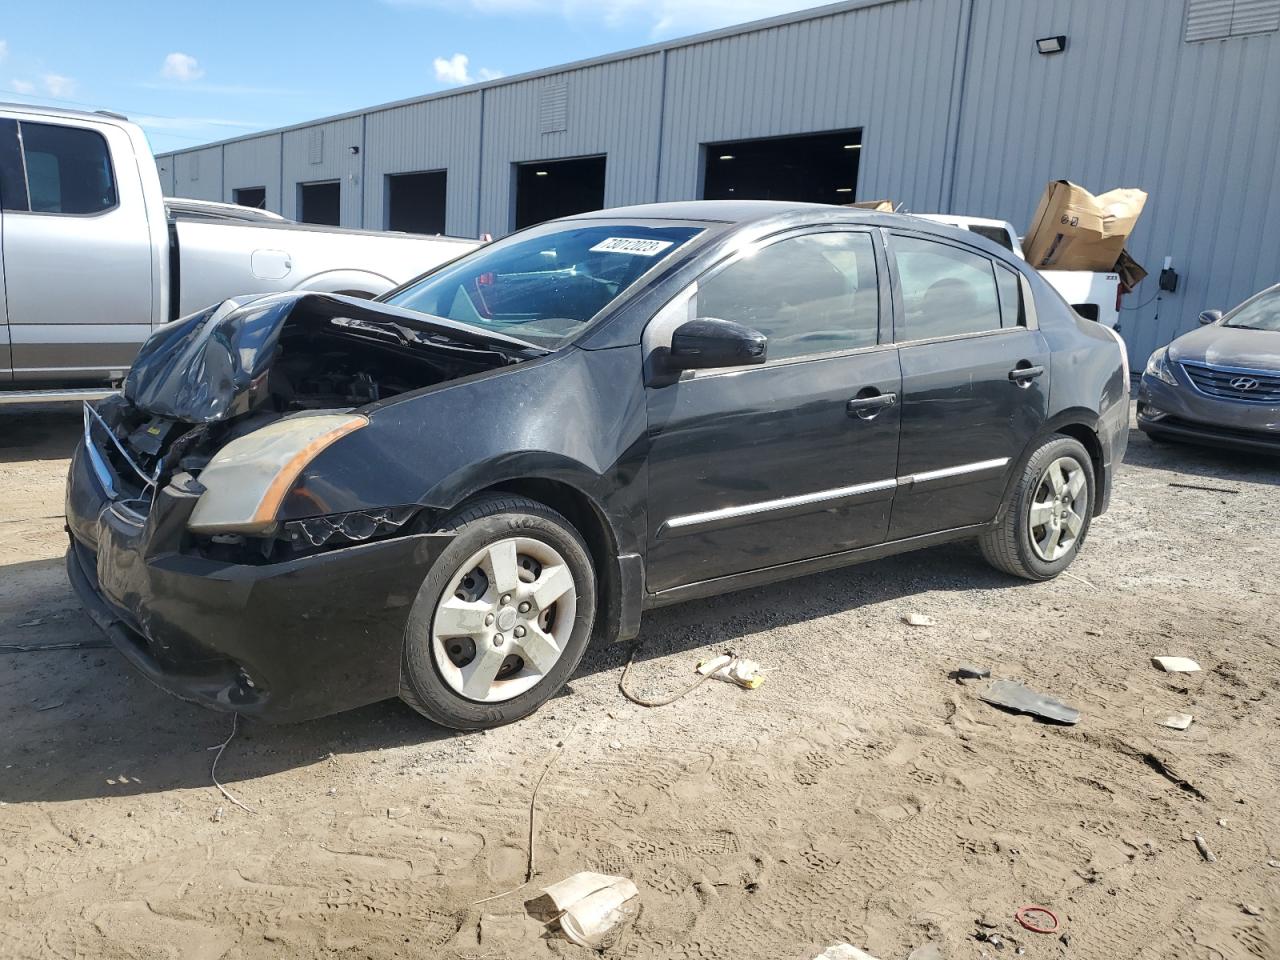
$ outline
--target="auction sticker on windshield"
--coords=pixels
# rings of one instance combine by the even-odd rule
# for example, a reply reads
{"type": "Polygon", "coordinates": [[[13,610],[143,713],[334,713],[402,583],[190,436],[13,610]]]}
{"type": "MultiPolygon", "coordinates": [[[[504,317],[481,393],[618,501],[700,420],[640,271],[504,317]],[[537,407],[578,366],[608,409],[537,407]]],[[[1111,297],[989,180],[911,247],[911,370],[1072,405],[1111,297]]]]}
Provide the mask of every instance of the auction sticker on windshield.
{"type": "Polygon", "coordinates": [[[657,255],[673,245],[672,241],[636,238],[610,237],[590,248],[590,252],[610,252],[652,257],[657,255]]]}

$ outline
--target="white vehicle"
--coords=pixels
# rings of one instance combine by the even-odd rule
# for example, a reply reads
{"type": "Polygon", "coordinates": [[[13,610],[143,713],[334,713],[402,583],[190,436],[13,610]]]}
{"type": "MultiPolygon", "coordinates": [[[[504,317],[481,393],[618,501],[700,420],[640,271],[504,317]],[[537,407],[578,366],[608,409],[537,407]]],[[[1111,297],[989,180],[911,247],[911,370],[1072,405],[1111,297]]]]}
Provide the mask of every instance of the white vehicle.
{"type": "MultiPolygon", "coordinates": [[[[1119,273],[1057,270],[1041,270],[1041,274],[1079,314],[1115,330],[1119,328],[1121,287],[1119,273]]],[[[1003,220],[940,214],[914,214],[920,218],[961,228],[978,234],[1013,252],[1020,258],[1024,258],[1020,240],[1011,224],[1003,220]]]]}
{"type": "Polygon", "coordinates": [[[237,295],[300,290],[374,297],[479,245],[474,240],[359,231],[298,224],[264,211],[205,201],[165,200],[152,153],[141,128],[116,115],[0,103],[0,403],[101,396],[122,379],[141,344],[156,326],[237,295]]]}

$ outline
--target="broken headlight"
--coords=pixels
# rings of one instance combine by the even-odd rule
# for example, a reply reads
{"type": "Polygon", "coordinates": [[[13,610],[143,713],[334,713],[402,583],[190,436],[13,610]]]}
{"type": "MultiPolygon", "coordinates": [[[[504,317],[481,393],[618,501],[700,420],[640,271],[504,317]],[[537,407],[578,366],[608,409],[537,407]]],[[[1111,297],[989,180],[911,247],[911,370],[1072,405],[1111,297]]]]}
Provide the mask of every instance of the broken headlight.
{"type": "Polygon", "coordinates": [[[387,508],[382,508],[327,515],[284,523],[285,536],[300,546],[321,547],[319,546],[361,542],[392,533],[398,530],[414,516],[420,507],[415,505],[387,508]]]}
{"type": "Polygon", "coordinates": [[[231,441],[218,452],[200,474],[199,480],[205,491],[198,500],[187,525],[196,533],[215,534],[235,533],[262,534],[273,529],[281,502],[302,471],[319,453],[342,437],[367,425],[369,421],[365,416],[346,414],[317,414],[284,418],[231,441]]]}

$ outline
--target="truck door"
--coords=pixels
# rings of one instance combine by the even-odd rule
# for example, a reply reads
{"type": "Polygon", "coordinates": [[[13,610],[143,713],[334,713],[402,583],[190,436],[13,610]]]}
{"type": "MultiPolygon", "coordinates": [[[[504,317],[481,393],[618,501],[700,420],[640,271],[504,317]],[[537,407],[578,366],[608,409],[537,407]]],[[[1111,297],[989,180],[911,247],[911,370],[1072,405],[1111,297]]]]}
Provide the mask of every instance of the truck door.
{"type": "Polygon", "coordinates": [[[12,371],[7,314],[7,300],[3,264],[5,208],[12,202],[16,203],[20,194],[25,199],[25,182],[23,178],[20,152],[18,144],[16,121],[0,117],[0,388],[12,381],[12,371]]]}
{"type": "Polygon", "coordinates": [[[4,202],[3,266],[13,380],[30,382],[103,381],[122,378],[141,342],[148,336],[153,313],[152,244],[140,178],[127,134],[113,125],[74,120],[31,121],[17,118],[4,121],[7,130],[16,132],[21,171],[4,202]]]}

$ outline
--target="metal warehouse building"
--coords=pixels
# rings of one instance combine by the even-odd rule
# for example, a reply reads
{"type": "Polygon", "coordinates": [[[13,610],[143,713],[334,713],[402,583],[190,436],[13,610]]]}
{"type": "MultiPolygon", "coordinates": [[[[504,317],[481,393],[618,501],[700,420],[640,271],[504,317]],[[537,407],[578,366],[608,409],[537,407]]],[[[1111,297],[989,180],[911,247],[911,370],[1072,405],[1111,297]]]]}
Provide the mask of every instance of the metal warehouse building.
{"type": "Polygon", "coordinates": [[[1047,180],[1068,178],[1096,192],[1120,186],[1141,187],[1151,195],[1129,249],[1153,274],[1128,299],[1121,330],[1136,358],[1189,328],[1203,307],[1228,307],[1280,276],[1280,0],[851,0],[840,4],[159,156],[162,183],[171,195],[259,204],[293,218],[365,228],[495,236],[551,216],[602,206],[699,197],[781,197],[838,203],[888,197],[916,212],[945,212],[1007,219],[1024,230],[1047,180]],[[1167,256],[1181,277],[1176,292],[1158,295],[1155,276],[1167,256]]]}

